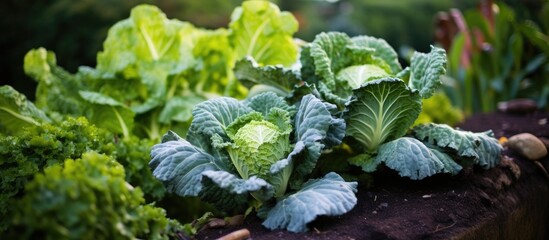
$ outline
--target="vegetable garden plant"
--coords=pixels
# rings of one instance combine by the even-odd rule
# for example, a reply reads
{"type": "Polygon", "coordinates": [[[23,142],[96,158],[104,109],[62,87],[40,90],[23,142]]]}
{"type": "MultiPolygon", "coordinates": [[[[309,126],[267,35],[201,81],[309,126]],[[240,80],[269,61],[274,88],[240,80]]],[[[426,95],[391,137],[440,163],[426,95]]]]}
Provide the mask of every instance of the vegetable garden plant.
{"type": "Polygon", "coordinates": [[[422,99],[430,98],[441,83],[440,77],[445,73],[446,57],[444,50],[433,46],[430,53],[414,53],[409,67],[402,69],[395,51],[384,40],[366,36],[350,37],[342,33],[319,33],[312,43],[297,44],[292,36],[297,30],[297,20],[289,13],[280,11],[274,4],[264,1],[247,1],[234,11],[227,29],[208,30],[195,27],[190,23],[168,18],[155,6],[143,5],[134,8],[129,18],[116,23],[110,30],[102,52],[98,52],[96,68],[82,66],[74,75],[56,65],[55,54],[42,48],[31,50],[25,58],[25,72],[39,82],[34,103],[8,86],[0,87],[0,157],[1,185],[0,206],[2,235],[24,234],[27,239],[42,233],[49,238],[84,238],[88,236],[164,239],[195,232],[196,228],[166,218],[165,210],[151,202],[162,200],[168,192],[183,196],[193,196],[214,205],[219,213],[232,214],[256,212],[267,228],[299,232],[307,230],[307,224],[322,215],[334,216],[346,213],[356,205],[357,177],[345,175],[348,181],[336,173],[343,162],[369,173],[384,165],[407,177],[418,180],[439,173],[457,174],[463,167],[477,164],[487,169],[498,164],[501,148],[490,132],[474,133],[456,130],[446,125],[428,124],[411,127],[422,110],[422,99]],[[318,161],[335,152],[341,153],[338,159],[328,159],[328,170],[318,175],[318,161]]]}

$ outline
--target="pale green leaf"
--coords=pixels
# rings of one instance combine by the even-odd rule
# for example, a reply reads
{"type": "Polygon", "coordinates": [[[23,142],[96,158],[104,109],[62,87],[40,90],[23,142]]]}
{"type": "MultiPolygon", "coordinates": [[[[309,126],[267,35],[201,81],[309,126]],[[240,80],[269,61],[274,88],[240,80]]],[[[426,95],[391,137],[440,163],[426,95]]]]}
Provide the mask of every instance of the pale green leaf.
{"type": "Polygon", "coordinates": [[[270,167],[277,161],[284,158],[291,150],[291,146],[289,136],[289,132],[284,132],[272,123],[264,120],[260,121],[255,120],[251,120],[239,128],[235,135],[231,139],[234,143],[228,149],[231,159],[237,170],[242,178],[247,179],[254,175],[264,179],[269,180],[270,176],[270,167]]]}
{"type": "Polygon", "coordinates": [[[250,56],[254,58],[260,65],[274,65],[281,64],[285,66],[290,66],[296,62],[298,54],[298,49],[292,37],[298,28],[298,23],[291,13],[287,12],[281,12],[276,5],[267,1],[244,1],[241,7],[237,7],[233,12],[231,17],[229,40],[236,54],[236,59],[241,59],[250,56]]]}
{"type": "Polygon", "coordinates": [[[354,138],[361,144],[367,152],[374,153],[381,144],[403,136],[416,119],[421,110],[421,99],[417,91],[410,90],[402,80],[393,78],[378,79],[367,83],[359,89],[353,91],[354,93],[352,100],[347,105],[347,109],[344,115],[347,124],[346,135],[354,138]]]}
{"type": "Polygon", "coordinates": [[[170,123],[171,121],[184,122],[189,122],[192,118],[192,111],[193,107],[206,99],[196,96],[174,96],[167,101],[159,116],[159,121],[162,123],[170,123]]]}
{"type": "Polygon", "coordinates": [[[346,68],[342,70],[337,74],[337,78],[341,80],[346,81],[352,89],[356,89],[360,87],[364,83],[372,79],[382,78],[385,77],[389,77],[389,74],[383,69],[375,65],[371,64],[364,64],[366,65],[353,66],[346,68]]]}
{"type": "Polygon", "coordinates": [[[370,79],[391,75],[391,66],[380,57],[376,56],[376,49],[369,46],[359,41],[355,44],[350,37],[343,33],[333,32],[316,34],[314,41],[304,48],[301,53],[301,61],[302,65],[301,74],[302,79],[308,83],[316,85],[324,100],[337,104],[341,108],[350,97],[354,88],[358,88],[370,79]]]}
{"type": "Polygon", "coordinates": [[[381,59],[390,66],[391,71],[390,74],[394,75],[403,70],[398,60],[398,56],[395,50],[383,39],[373,37],[369,36],[359,36],[351,38],[352,42],[356,45],[375,49],[374,56],[381,59]]]}
{"type": "Polygon", "coordinates": [[[14,135],[22,131],[24,127],[37,125],[41,125],[42,122],[49,122],[51,121],[47,116],[22,94],[18,92],[10,86],[0,86],[0,132],[14,135]]]}
{"type": "Polygon", "coordinates": [[[63,114],[68,114],[74,116],[81,116],[85,115],[85,107],[78,91],[83,89],[83,82],[75,76],[67,72],[58,66],[56,62],[55,54],[43,48],[30,50],[25,56],[24,61],[25,73],[36,80],[38,84],[36,91],[36,98],[35,103],[37,107],[47,112],[57,112],[63,114]]]}
{"type": "Polygon", "coordinates": [[[132,130],[134,125],[134,119],[135,115],[133,111],[126,107],[121,103],[111,98],[100,93],[88,91],[79,91],[80,96],[90,104],[86,106],[87,108],[86,115],[92,123],[99,127],[104,128],[114,133],[122,134],[126,137],[130,136],[132,130]]]}
{"type": "Polygon", "coordinates": [[[236,60],[235,53],[229,42],[228,34],[228,30],[224,29],[208,30],[201,29],[196,33],[196,38],[192,52],[195,63],[194,67],[188,71],[182,84],[184,86],[188,84],[189,89],[199,94],[207,95],[212,93],[220,95],[241,98],[246,96],[246,88],[239,83],[234,76],[232,69],[236,60]]]}

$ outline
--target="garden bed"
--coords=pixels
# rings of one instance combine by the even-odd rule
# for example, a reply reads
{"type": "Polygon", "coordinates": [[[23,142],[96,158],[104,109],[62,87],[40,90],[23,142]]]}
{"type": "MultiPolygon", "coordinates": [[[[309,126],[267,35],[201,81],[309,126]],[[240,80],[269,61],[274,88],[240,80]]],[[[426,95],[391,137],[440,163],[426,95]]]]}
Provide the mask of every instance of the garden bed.
{"type": "MultiPolygon", "coordinates": [[[[438,175],[419,181],[414,181],[402,178],[390,170],[376,171],[375,176],[374,188],[359,188],[357,195],[358,203],[354,209],[343,216],[332,218],[320,218],[309,225],[309,232],[297,234],[282,230],[270,231],[261,225],[261,220],[254,216],[247,217],[243,226],[229,228],[204,230],[197,235],[196,239],[214,239],[242,228],[250,230],[252,239],[481,239],[547,239],[549,232],[546,227],[549,222],[549,181],[533,163],[517,155],[510,150],[504,149],[502,164],[488,171],[477,168],[462,172],[456,176],[438,175]]],[[[528,132],[540,137],[549,138],[549,128],[546,123],[549,118],[549,113],[537,113],[518,115],[499,113],[481,114],[473,116],[459,126],[463,129],[477,132],[492,129],[497,137],[509,137],[518,133],[528,132]]],[[[549,168],[549,156],[540,160],[545,167],[549,168]]]]}

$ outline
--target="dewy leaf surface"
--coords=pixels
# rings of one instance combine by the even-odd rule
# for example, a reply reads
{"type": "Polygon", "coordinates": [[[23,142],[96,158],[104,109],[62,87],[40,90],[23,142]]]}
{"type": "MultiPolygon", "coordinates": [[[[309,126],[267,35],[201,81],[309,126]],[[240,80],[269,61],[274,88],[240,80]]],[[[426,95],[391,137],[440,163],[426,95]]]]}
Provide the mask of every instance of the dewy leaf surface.
{"type": "Polygon", "coordinates": [[[9,133],[10,135],[14,135],[22,131],[24,127],[28,126],[39,125],[43,122],[50,122],[50,119],[39,109],[22,94],[18,92],[10,86],[0,86],[0,133],[9,133]]]}
{"type": "Polygon", "coordinates": [[[415,137],[430,144],[438,146],[463,158],[473,159],[474,163],[475,163],[486,169],[490,168],[499,163],[501,155],[502,147],[494,137],[492,132],[490,131],[479,133],[475,133],[467,131],[456,130],[444,124],[426,124],[417,126],[412,130],[415,137]]]}
{"type": "Polygon", "coordinates": [[[292,37],[298,28],[298,23],[291,13],[287,12],[281,12],[277,6],[267,1],[244,1],[242,6],[235,9],[231,17],[229,40],[235,51],[237,60],[246,57],[251,56],[261,65],[272,65],[281,64],[285,66],[290,66],[296,62],[298,54],[298,49],[292,37]]]}
{"type": "Polygon", "coordinates": [[[351,136],[363,145],[366,151],[371,152],[375,152],[379,145],[404,135],[408,129],[413,123],[421,111],[421,99],[418,93],[409,89],[403,81],[399,79],[389,78],[377,80],[369,82],[360,88],[354,91],[353,99],[348,104],[344,117],[347,124],[346,135],[351,136]]]}
{"type": "Polygon", "coordinates": [[[428,54],[416,52],[413,55],[411,59],[410,70],[411,73],[409,82],[409,86],[413,89],[418,90],[422,98],[428,98],[432,96],[437,88],[442,84],[441,78],[446,72],[446,68],[445,70],[447,59],[445,50],[437,47],[431,46],[431,50],[428,54]]]}
{"type": "Polygon", "coordinates": [[[357,182],[345,182],[337,173],[329,173],[320,179],[315,179],[307,181],[299,191],[279,201],[269,212],[267,217],[263,223],[264,226],[270,229],[276,229],[283,228],[293,232],[302,232],[307,230],[306,225],[315,219],[319,216],[334,216],[341,215],[349,211],[356,205],[357,201],[355,194],[357,186],[357,182]]]}

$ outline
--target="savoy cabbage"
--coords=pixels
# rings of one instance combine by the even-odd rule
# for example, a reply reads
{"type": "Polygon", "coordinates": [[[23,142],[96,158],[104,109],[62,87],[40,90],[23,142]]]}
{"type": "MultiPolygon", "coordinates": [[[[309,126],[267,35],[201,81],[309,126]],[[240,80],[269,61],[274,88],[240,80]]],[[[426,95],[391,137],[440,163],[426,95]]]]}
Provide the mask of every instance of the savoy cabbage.
{"type": "Polygon", "coordinates": [[[308,223],[320,215],[338,215],[348,212],[356,203],[356,182],[345,182],[337,173],[330,173],[319,179],[308,179],[322,151],[339,144],[344,135],[345,124],[342,119],[333,117],[330,112],[335,106],[321,101],[312,95],[307,95],[295,106],[290,106],[280,97],[268,91],[242,102],[232,98],[216,98],[198,104],[193,111],[194,118],[185,140],[171,131],[163,137],[163,143],[154,146],[151,153],[152,158],[150,165],[153,169],[153,175],[165,184],[167,190],[183,196],[198,196],[217,205],[221,209],[243,211],[253,200],[261,203],[260,216],[265,218],[263,225],[271,229],[285,228],[295,232],[305,231],[308,223]],[[303,204],[315,199],[316,204],[303,204]]]}

